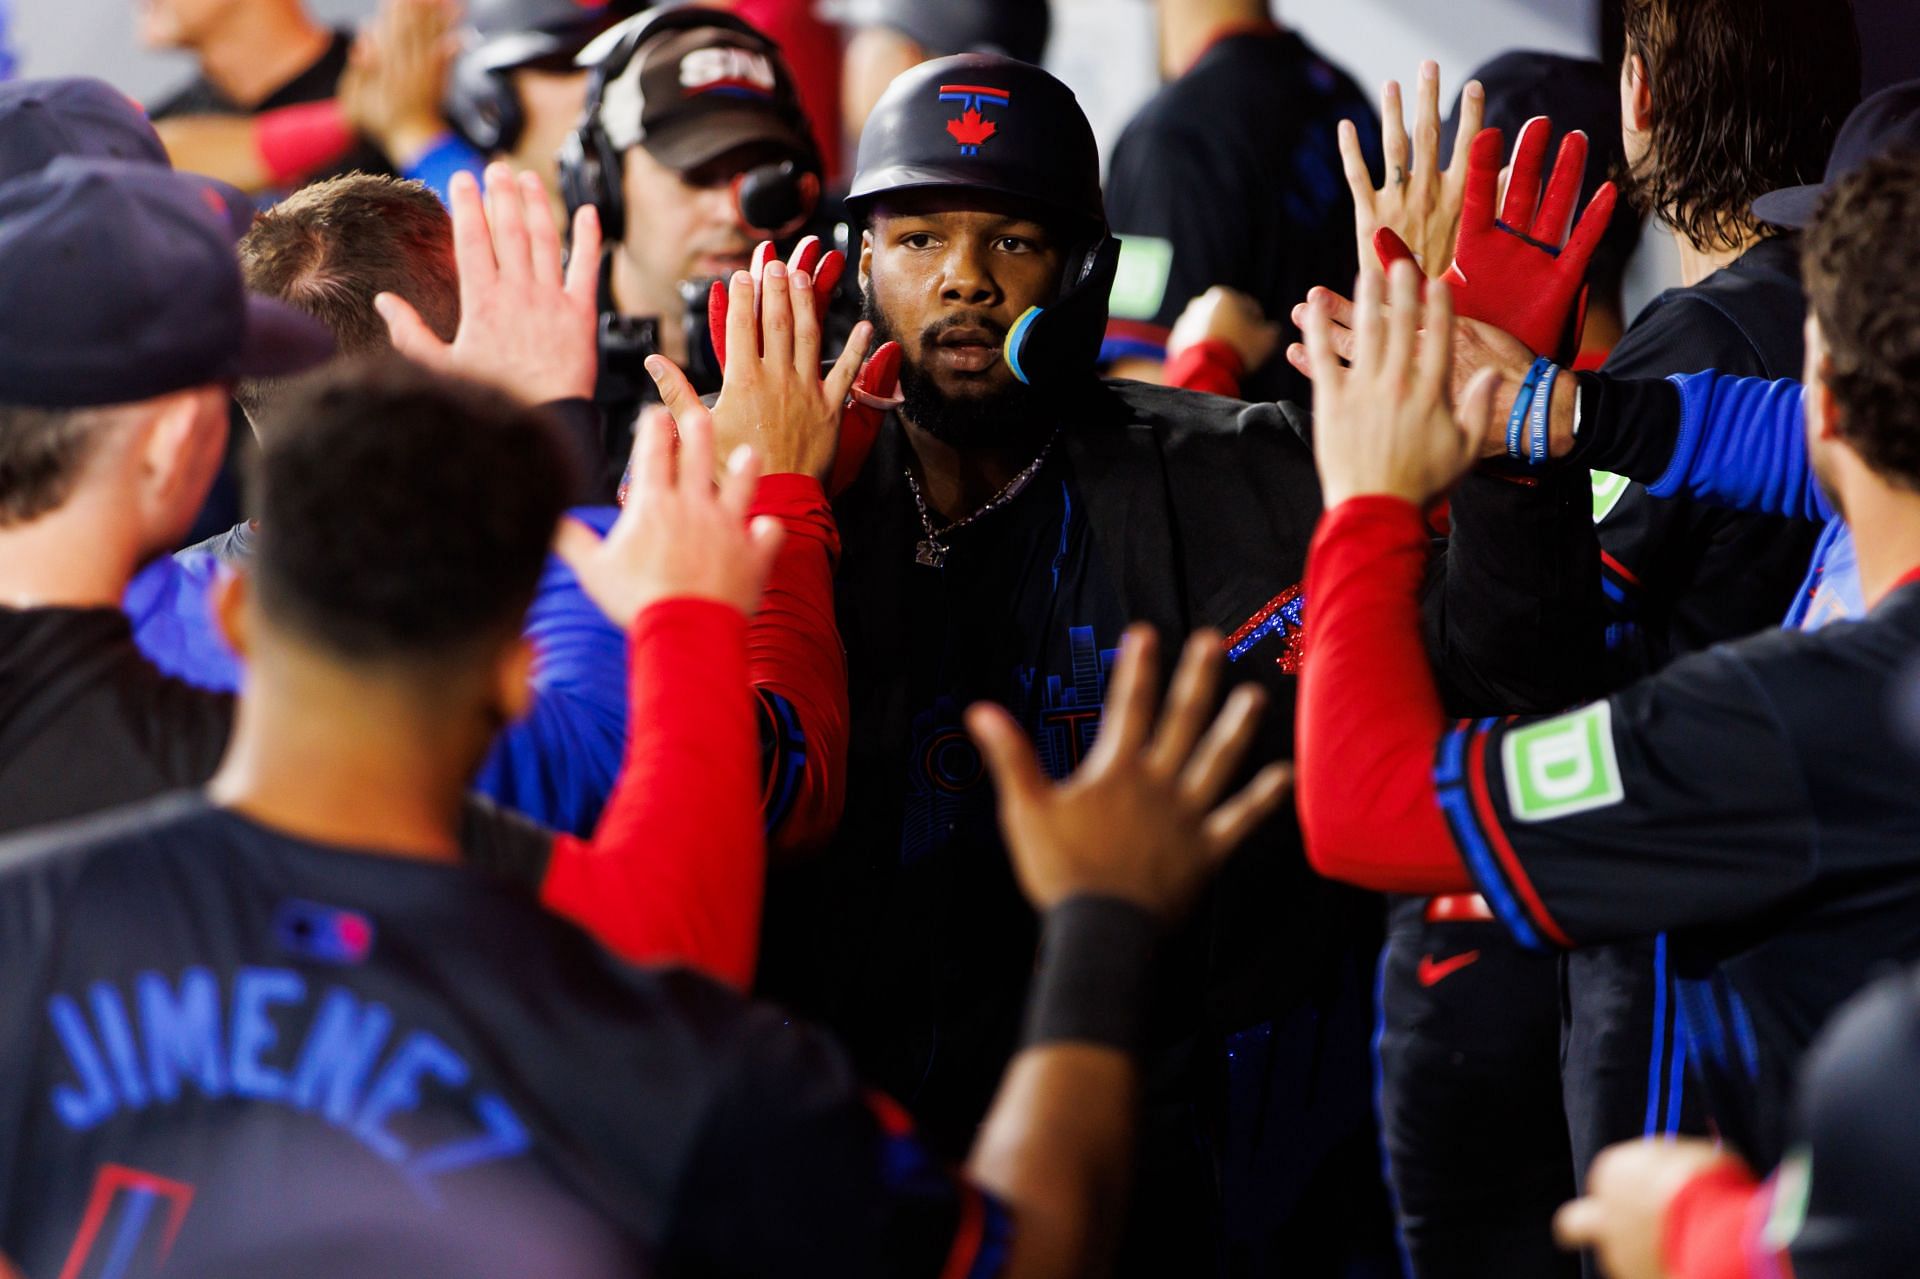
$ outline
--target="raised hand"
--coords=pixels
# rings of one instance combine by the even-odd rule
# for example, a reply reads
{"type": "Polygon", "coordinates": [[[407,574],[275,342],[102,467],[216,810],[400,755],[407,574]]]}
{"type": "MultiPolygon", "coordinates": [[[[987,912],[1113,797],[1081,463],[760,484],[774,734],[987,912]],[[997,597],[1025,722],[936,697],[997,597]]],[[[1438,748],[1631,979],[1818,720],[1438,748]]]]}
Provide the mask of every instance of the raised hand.
{"type": "MultiPolygon", "coordinates": [[[[899,404],[898,376],[902,352],[897,342],[887,342],[871,354],[852,381],[829,471],[822,478],[829,495],[837,494],[856,476],[887,412],[899,404]]],[[[811,313],[817,326],[825,315],[835,286],[845,270],[845,255],[837,250],[826,250],[816,235],[802,238],[784,267],[798,326],[800,310],[809,303],[800,293],[811,292],[811,313]]],[[[725,370],[735,314],[731,281],[716,280],[711,286],[708,309],[709,330],[714,349],[725,370]]],[[[759,317],[751,326],[756,352],[764,355],[765,288],[768,270],[776,262],[774,245],[769,241],[757,246],[752,259],[753,315],[759,317]]],[[[778,472],[785,468],[770,462],[770,470],[778,472]]]]}
{"type": "Polygon", "coordinates": [[[1222,861],[1282,801],[1291,777],[1285,765],[1270,765],[1232,798],[1221,799],[1252,740],[1265,704],[1265,692],[1250,683],[1238,686],[1210,722],[1224,656],[1219,635],[1201,631],[1189,640],[1157,724],[1158,645],[1151,628],[1129,627],[1113,670],[1101,733],[1078,770],[1057,785],[1046,776],[1023,729],[1004,708],[985,702],[970,707],[965,720],[996,782],[1000,819],[1019,881],[1031,904],[1043,912],[1069,896],[1091,894],[1121,898],[1169,920],[1183,913],[1222,861]]]}
{"type": "MultiPolygon", "coordinates": [[[[1448,388],[1453,403],[1462,404],[1476,376],[1487,371],[1493,378],[1493,409],[1480,442],[1479,455],[1482,459],[1507,455],[1505,420],[1535,358],[1525,344],[1492,325],[1456,314],[1453,318],[1448,388]]],[[[1327,321],[1327,339],[1332,352],[1339,360],[1351,360],[1356,344],[1353,301],[1318,286],[1309,293],[1309,302],[1293,308],[1293,321],[1304,333],[1309,306],[1321,306],[1327,321]]],[[[1549,448],[1551,456],[1563,456],[1573,447],[1572,416],[1573,379],[1564,377],[1555,383],[1550,421],[1549,448]]],[[[1295,342],[1286,353],[1289,364],[1310,378],[1315,374],[1306,346],[1295,342]]]]}
{"type": "Polygon", "coordinates": [[[1586,1196],[1564,1206],[1554,1218],[1554,1234],[1563,1248],[1592,1250],[1607,1279],[1666,1279],[1668,1272],[1662,1255],[1667,1212],[1679,1191],[1697,1176],[1719,1166],[1739,1167],[1738,1161],[1706,1140],[1640,1140],[1609,1147],[1595,1160],[1588,1178],[1586,1196]]]}
{"type": "MultiPolygon", "coordinates": [[[[714,485],[715,447],[712,417],[695,396],[675,404],[672,416],[652,414],[640,420],[630,470],[631,487],[622,513],[604,539],[572,517],[562,521],[553,549],[573,570],[587,594],[616,625],[627,626],[650,604],[669,597],[714,599],[750,614],[756,609],[783,532],[777,520],[764,517],[748,522],[748,510],[762,469],[749,447],[734,449],[720,484],[714,485]]],[[[648,360],[648,370],[659,382],[679,372],[657,355],[648,360]]]]}
{"type": "MultiPolygon", "coordinates": [[[[1565,135],[1551,176],[1541,184],[1552,127],[1547,117],[1535,117],[1523,126],[1513,154],[1505,197],[1495,215],[1505,142],[1499,129],[1482,130],[1472,141],[1455,259],[1445,276],[1454,287],[1457,313],[1492,324],[1517,338],[1536,354],[1570,356],[1577,350],[1587,268],[1611,221],[1617,194],[1611,181],[1601,186],[1576,225],[1572,223],[1587,159],[1588,139],[1578,130],[1565,135]]],[[[1413,253],[1389,228],[1376,233],[1375,247],[1383,266],[1413,253]]]]}
{"type": "Polygon", "coordinates": [[[1477,458],[1490,416],[1494,376],[1477,374],[1462,400],[1459,420],[1454,415],[1448,385],[1453,320],[1450,288],[1435,280],[1421,301],[1419,274],[1411,262],[1396,262],[1389,272],[1392,308],[1383,308],[1381,279],[1366,272],[1357,280],[1350,368],[1344,367],[1334,349],[1326,302],[1318,299],[1307,307],[1305,330],[1313,380],[1314,452],[1328,509],[1351,497],[1372,494],[1399,497],[1423,507],[1450,488],[1477,458]]]}
{"type": "MultiPolygon", "coordinates": [[[[798,473],[826,482],[839,448],[841,417],[873,333],[865,321],[855,326],[845,349],[822,376],[822,307],[813,275],[755,252],[760,278],[747,271],[737,271],[726,285],[722,346],[725,354],[722,388],[712,414],[721,448],[751,443],[769,473],[798,473]]],[[[661,383],[663,400],[670,409],[695,397],[691,387],[677,369],[661,383]]]]}
{"type": "Polygon", "coordinates": [[[1467,180],[1469,144],[1481,129],[1485,106],[1484,90],[1478,81],[1469,81],[1462,90],[1459,127],[1448,167],[1439,168],[1441,121],[1439,106],[1439,69],[1436,62],[1422,62],[1416,89],[1415,122],[1411,141],[1405,124],[1398,81],[1388,81],[1382,91],[1383,150],[1386,164],[1385,185],[1375,191],[1356,127],[1350,120],[1339,124],[1338,137],[1346,179],[1353,197],[1359,257],[1363,270],[1375,261],[1375,238],[1382,228],[1396,233],[1428,274],[1440,274],[1452,261],[1467,180]]]}
{"type": "Polygon", "coordinates": [[[455,174],[449,188],[461,306],[460,326],[451,344],[436,336],[406,300],[387,292],[374,299],[397,352],[430,368],[490,383],[531,404],[592,396],[598,368],[596,273],[601,232],[592,205],[576,212],[572,232],[572,254],[563,271],[561,242],[545,187],[534,173],[515,175],[503,162],[487,166],[484,206],[478,185],[470,174],[455,174]]]}
{"type": "Polygon", "coordinates": [[[446,130],[440,106],[455,49],[453,33],[459,13],[447,0],[385,0],[378,16],[357,36],[337,93],[343,110],[356,129],[374,139],[395,165],[404,168],[419,158],[446,130]]]}

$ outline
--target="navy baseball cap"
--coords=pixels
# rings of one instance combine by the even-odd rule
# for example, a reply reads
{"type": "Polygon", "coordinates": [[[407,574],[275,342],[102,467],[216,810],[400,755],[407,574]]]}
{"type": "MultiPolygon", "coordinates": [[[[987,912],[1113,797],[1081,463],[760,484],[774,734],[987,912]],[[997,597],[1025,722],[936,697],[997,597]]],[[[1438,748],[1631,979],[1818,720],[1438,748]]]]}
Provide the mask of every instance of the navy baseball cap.
{"type": "Polygon", "coordinates": [[[1781,227],[1798,229],[1810,226],[1820,199],[1826,190],[1874,158],[1898,149],[1920,150],[1920,80],[1911,80],[1882,89],[1860,103],[1850,114],[1838,132],[1823,182],[1777,190],[1757,198],[1751,209],[1756,220],[1781,227]]]}
{"type": "MultiPolygon", "coordinates": [[[[83,77],[0,82],[0,183],[38,171],[62,157],[118,160],[171,167],[170,157],[143,108],[105,82],[83,77]]],[[[224,198],[236,237],[247,231],[257,210],[251,198],[237,188],[216,179],[206,178],[224,198]]]]}
{"type": "Polygon", "coordinates": [[[236,255],[234,227],[225,196],[214,182],[145,163],[63,157],[37,173],[0,185],[0,327],[0,403],[42,407],[79,407],[128,403],[225,380],[289,375],[321,363],[333,353],[333,337],[321,323],[277,301],[247,295],[236,255]]]}
{"type": "Polygon", "coordinates": [[[75,77],[0,82],[0,182],[38,171],[62,155],[143,162],[169,167],[168,154],[144,111],[136,103],[101,80],[75,77]]]}

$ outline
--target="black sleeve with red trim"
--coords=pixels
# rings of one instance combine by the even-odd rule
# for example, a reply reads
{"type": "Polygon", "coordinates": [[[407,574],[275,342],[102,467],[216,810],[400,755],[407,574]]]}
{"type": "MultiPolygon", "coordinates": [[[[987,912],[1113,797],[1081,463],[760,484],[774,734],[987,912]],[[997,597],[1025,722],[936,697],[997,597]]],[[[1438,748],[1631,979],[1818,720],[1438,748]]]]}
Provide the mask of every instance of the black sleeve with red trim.
{"type": "Polygon", "coordinates": [[[1539,720],[1484,720],[1462,725],[1441,740],[1434,776],[1452,839],[1495,912],[1523,944],[1584,945],[1749,916],[1777,903],[1806,883],[1815,870],[1813,818],[1798,755],[1763,687],[1736,651],[1720,647],[1677,663],[1662,675],[1563,715],[1539,720]]]}
{"type": "Polygon", "coordinates": [[[681,1178],[660,1261],[662,1273],[748,1275],[829,1275],[857,1279],[988,1279],[1003,1272],[1011,1238],[1011,1218],[998,1202],[933,1157],[914,1135],[912,1122],[897,1104],[862,1087],[844,1051],[822,1032],[791,1022],[771,1008],[756,1007],[744,1022],[731,1078],[711,1098],[692,1157],[681,1178]]]}

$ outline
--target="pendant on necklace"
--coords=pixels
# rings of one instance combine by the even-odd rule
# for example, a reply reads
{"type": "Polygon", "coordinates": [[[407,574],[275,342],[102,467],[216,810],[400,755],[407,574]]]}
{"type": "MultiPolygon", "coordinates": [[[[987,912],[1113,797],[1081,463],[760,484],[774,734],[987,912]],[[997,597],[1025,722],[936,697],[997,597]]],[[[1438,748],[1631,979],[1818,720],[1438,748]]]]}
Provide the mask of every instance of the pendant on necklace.
{"type": "Polygon", "coordinates": [[[948,548],[929,538],[924,538],[917,543],[916,564],[937,569],[943,568],[948,548]]]}

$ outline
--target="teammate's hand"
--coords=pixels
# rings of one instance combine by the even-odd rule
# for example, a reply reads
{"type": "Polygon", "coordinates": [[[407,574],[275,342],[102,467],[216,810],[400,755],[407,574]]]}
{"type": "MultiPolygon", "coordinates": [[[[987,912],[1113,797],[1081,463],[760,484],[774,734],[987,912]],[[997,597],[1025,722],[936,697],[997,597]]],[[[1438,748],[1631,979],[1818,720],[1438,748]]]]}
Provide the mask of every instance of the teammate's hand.
{"type": "MultiPolygon", "coordinates": [[[[1472,139],[1455,257],[1445,276],[1454,286],[1458,313],[1496,325],[1526,343],[1531,351],[1570,360],[1578,348],[1585,309],[1587,267],[1610,223],[1617,198],[1612,182],[1602,183],[1576,225],[1573,221],[1587,158],[1588,140],[1580,130],[1567,133],[1550,174],[1543,179],[1552,124],[1546,117],[1535,117],[1522,126],[1507,173],[1504,198],[1498,196],[1502,175],[1503,137],[1499,129],[1486,129],[1472,139]]],[[[1374,246],[1383,266],[1413,253],[1389,227],[1376,232],[1374,246]]]]}
{"type": "MultiPolygon", "coordinates": [[[[724,351],[723,383],[712,413],[720,449],[751,443],[769,473],[803,473],[826,483],[839,446],[841,417],[873,334],[865,321],[855,326],[844,351],[822,377],[822,304],[812,274],[769,258],[764,249],[755,253],[760,272],[737,271],[727,285],[723,339],[715,345],[724,351]]],[[[692,394],[680,378],[674,392],[684,398],[692,394]]]]}
{"type": "Polygon", "coordinates": [[[1221,799],[1251,742],[1266,701],[1264,691],[1252,684],[1239,685],[1209,725],[1224,657],[1219,635],[1203,631],[1190,638],[1157,726],[1158,645],[1151,627],[1129,627],[1112,673],[1104,722],[1092,749],[1072,776],[1057,784],[1047,778],[1023,729],[1004,708],[986,702],[970,706],[965,720],[995,780],[1001,821],[1016,872],[1027,898],[1041,912],[1077,893],[1120,897],[1167,919],[1181,915],[1228,853],[1277,806],[1288,789],[1290,770],[1272,764],[1231,799],[1221,799]]]}
{"type": "Polygon", "coordinates": [[[1267,362],[1280,342],[1280,325],[1266,318],[1258,301],[1245,293],[1216,284],[1190,301],[1172,326],[1167,345],[1167,358],[1169,362],[1186,349],[1201,341],[1214,340],[1225,342],[1239,356],[1244,370],[1254,370],[1267,362]]]}
{"type": "Polygon", "coordinates": [[[1325,301],[1309,304],[1305,326],[1313,379],[1314,450],[1327,509],[1351,497],[1373,494],[1400,497],[1422,507],[1451,487],[1477,458],[1491,408],[1493,375],[1483,372],[1469,385],[1456,421],[1448,388],[1453,323],[1450,288],[1436,280],[1421,301],[1419,271],[1409,262],[1398,262],[1388,274],[1393,306],[1383,308],[1381,278],[1364,272],[1357,281],[1350,368],[1343,368],[1334,349],[1325,301]]]}
{"type": "Polygon", "coordinates": [[[1588,1175],[1586,1196],[1562,1207],[1554,1219],[1555,1238],[1564,1249],[1593,1249],[1602,1273],[1610,1279],[1667,1279],[1662,1253],[1666,1216],[1673,1199],[1691,1179],[1719,1165],[1738,1162],[1706,1140],[1644,1140],[1616,1145],[1600,1153],[1588,1175]]]}
{"type": "MultiPolygon", "coordinates": [[[[701,598],[726,603],[750,614],[756,609],[783,532],[777,520],[763,517],[748,521],[748,511],[762,468],[749,447],[734,450],[720,484],[715,486],[714,428],[709,413],[695,396],[678,403],[671,419],[656,413],[640,419],[630,468],[631,486],[623,511],[604,539],[572,517],[562,520],[553,549],[573,571],[589,596],[616,625],[627,626],[650,604],[667,598],[701,598]]],[[[656,380],[664,379],[674,366],[657,355],[646,362],[656,380]]]]}
{"type": "Polygon", "coordinates": [[[1453,260],[1467,178],[1469,145],[1481,129],[1485,104],[1484,90],[1478,81],[1469,81],[1462,89],[1459,126],[1449,165],[1439,169],[1441,122],[1439,107],[1439,69],[1435,61],[1422,62],[1416,92],[1414,131],[1410,140],[1404,119],[1399,82],[1389,81],[1383,86],[1381,107],[1385,184],[1375,191],[1355,124],[1342,120],[1337,131],[1346,179],[1353,197],[1359,258],[1363,269],[1374,269],[1376,233],[1384,227],[1396,233],[1408,246],[1427,275],[1440,275],[1453,260]]]}
{"type": "Polygon", "coordinates": [[[546,191],[537,175],[522,172],[517,179],[503,162],[487,168],[485,204],[471,174],[457,173],[449,189],[461,307],[460,328],[451,344],[436,336],[408,302],[388,292],[374,299],[397,352],[432,369],[491,383],[532,404],[592,396],[598,367],[596,270],[599,258],[600,228],[592,206],[583,206],[574,217],[571,258],[563,271],[561,242],[546,191]]]}
{"type": "MultiPolygon", "coordinates": [[[[1483,428],[1478,455],[1483,458],[1506,456],[1505,422],[1535,357],[1525,344],[1491,324],[1455,314],[1448,374],[1449,392],[1454,403],[1463,405],[1468,387],[1483,370],[1493,375],[1492,410],[1483,428]]],[[[1317,287],[1309,293],[1309,303],[1294,307],[1292,320],[1304,331],[1308,305],[1323,305],[1329,324],[1328,337],[1333,353],[1341,360],[1351,360],[1354,348],[1354,303],[1331,290],[1317,287]]],[[[1555,380],[1549,426],[1549,452],[1552,457],[1564,457],[1573,447],[1573,407],[1576,383],[1570,376],[1555,380]]],[[[1305,345],[1294,343],[1286,352],[1289,363],[1311,379],[1314,371],[1305,345]]]]}
{"type": "Polygon", "coordinates": [[[337,91],[345,115],[358,131],[373,139],[397,167],[405,168],[419,158],[447,129],[439,108],[455,49],[453,32],[458,16],[447,0],[386,0],[377,17],[363,28],[353,44],[351,55],[337,91]]]}

